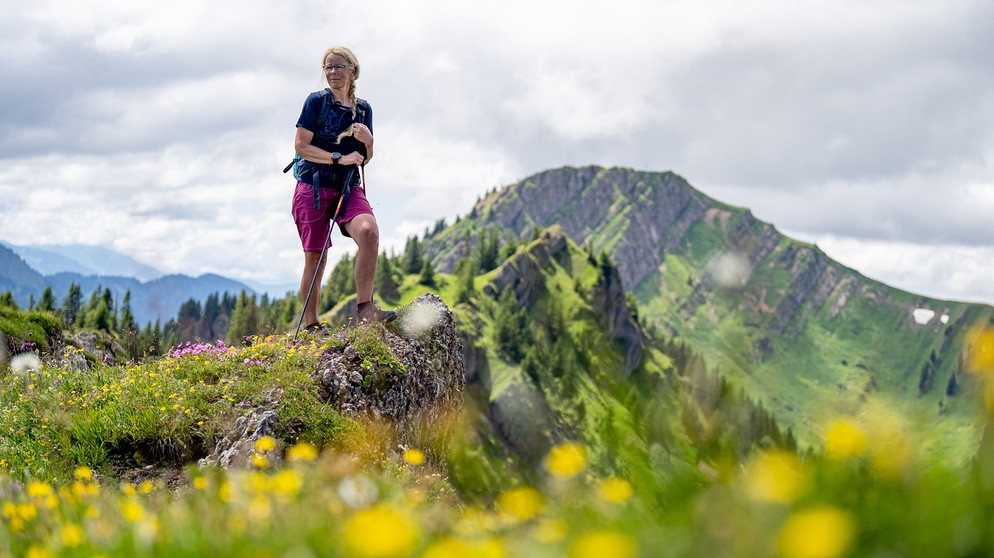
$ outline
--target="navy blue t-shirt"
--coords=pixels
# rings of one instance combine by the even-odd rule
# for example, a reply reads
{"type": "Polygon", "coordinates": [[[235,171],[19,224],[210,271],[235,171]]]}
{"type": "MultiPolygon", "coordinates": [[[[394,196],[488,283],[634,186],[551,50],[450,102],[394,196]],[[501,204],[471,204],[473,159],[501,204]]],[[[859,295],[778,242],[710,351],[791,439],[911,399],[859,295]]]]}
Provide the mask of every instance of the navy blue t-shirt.
{"type": "MultiPolygon", "coordinates": [[[[342,139],[341,143],[336,144],[335,141],[339,134],[346,130],[354,123],[358,122],[366,125],[372,133],[373,128],[371,107],[368,102],[362,99],[357,99],[356,115],[353,120],[352,109],[337,101],[329,92],[327,96],[330,107],[326,117],[320,130],[316,130],[323,101],[322,93],[318,91],[310,94],[305,101],[299,118],[296,125],[314,133],[311,144],[330,152],[339,152],[344,155],[357,151],[365,158],[367,154],[365,145],[351,136],[342,139]]],[[[353,173],[352,186],[357,185],[359,181],[358,173],[353,173]]],[[[332,170],[345,172],[348,167],[331,166],[332,170]]]]}

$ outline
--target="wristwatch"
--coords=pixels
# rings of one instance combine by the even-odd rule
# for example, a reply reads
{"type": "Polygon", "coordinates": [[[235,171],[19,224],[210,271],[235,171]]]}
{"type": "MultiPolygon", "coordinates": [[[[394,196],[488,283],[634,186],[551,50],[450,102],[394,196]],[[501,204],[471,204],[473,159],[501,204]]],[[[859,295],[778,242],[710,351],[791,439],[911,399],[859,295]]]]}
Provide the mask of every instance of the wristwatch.
{"type": "Polygon", "coordinates": [[[332,152],[331,159],[331,164],[335,164],[335,165],[339,164],[339,161],[341,157],[341,153],[339,152],[332,152]]]}

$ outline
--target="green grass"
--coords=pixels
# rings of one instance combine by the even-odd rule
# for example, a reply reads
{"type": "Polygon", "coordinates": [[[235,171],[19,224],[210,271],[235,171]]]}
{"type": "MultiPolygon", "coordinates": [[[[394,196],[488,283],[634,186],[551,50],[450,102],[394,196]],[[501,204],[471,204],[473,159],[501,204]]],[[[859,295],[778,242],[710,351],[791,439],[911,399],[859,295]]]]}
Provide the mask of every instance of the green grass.
{"type": "MultiPolygon", "coordinates": [[[[44,469],[16,481],[8,472],[0,476],[0,556],[56,556],[295,555],[368,557],[503,556],[818,556],[881,555],[926,556],[987,555],[994,546],[991,524],[994,508],[993,471],[986,460],[967,465],[959,473],[929,464],[927,450],[893,412],[867,415],[841,434],[829,435],[831,455],[800,455],[773,448],[744,455],[723,454],[700,463],[687,439],[674,437],[663,447],[643,435],[647,415],[632,413],[630,387],[604,384],[593,373],[580,379],[576,401],[587,409],[581,430],[563,437],[527,476],[507,475],[494,440],[471,435],[454,441],[448,463],[423,462],[417,450],[372,455],[355,443],[349,453],[331,446],[320,452],[310,442],[292,442],[283,456],[265,439],[257,441],[254,470],[187,469],[179,486],[152,479],[133,483],[121,482],[80,460],[58,475],[44,469]],[[497,477],[488,498],[466,486],[456,491],[448,476],[457,471],[463,480],[497,477]]],[[[225,374],[266,377],[243,359],[220,371],[214,359],[195,355],[161,359],[162,368],[135,366],[165,385],[165,378],[205,380],[225,374]]],[[[120,383],[141,378],[132,371],[110,367],[101,374],[120,383]]],[[[263,343],[253,355],[269,359],[294,358],[263,343]]],[[[555,413],[570,413],[565,400],[552,401],[555,413]]],[[[88,414],[81,405],[65,411],[72,418],[88,414]]],[[[655,363],[655,374],[664,375],[665,360],[655,363]]],[[[994,449],[988,441],[981,449],[988,456],[994,449]]],[[[475,417],[463,417],[471,430],[475,417]]]]}
{"type": "Polygon", "coordinates": [[[80,464],[101,472],[119,462],[143,465],[164,460],[182,461],[192,450],[218,437],[237,417],[265,402],[267,395],[278,389],[282,394],[279,409],[287,440],[303,440],[322,446],[352,427],[320,400],[316,380],[311,377],[321,350],[312,340],[291,346],[285,338],[273,336],[255,339],[248,347],[228,347],[223,344],[185,344],[167,356],[114,367],[99,366],[83,369],[47,365],[27,373],[24,378],[9,377],[0,390],[0,468],[19,478],[40,478],[55,482],[65,482],[80,464]]]}

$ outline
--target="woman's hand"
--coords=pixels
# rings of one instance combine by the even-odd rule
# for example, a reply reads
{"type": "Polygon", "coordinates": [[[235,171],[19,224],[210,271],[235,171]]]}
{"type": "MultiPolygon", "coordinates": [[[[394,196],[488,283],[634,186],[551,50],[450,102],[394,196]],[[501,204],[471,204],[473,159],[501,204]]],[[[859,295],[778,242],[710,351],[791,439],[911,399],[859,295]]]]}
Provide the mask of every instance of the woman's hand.
{"type": "Polygon", "coordinates": [[[361,165],[364,163],[364,159],[362,155],[358,152],[352,152],[342,156],[339,160],[338,164],[343,165],[361,165]]]}
{"type": "Polygon", "coordinates": [[[359,123],[354,123],[352,126],[352,133],[353,137],[364,144],[371,144],[373,140],[372,133],[366,125],[359,123]]]}

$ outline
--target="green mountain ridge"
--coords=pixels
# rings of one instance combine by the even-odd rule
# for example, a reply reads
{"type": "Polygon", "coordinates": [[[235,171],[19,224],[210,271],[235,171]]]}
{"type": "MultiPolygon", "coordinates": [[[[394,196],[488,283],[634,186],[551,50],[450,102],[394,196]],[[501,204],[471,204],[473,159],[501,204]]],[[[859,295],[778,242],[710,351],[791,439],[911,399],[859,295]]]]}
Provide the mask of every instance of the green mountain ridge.
{"type": "Polygon", "coordinates": [[[543,172],[494,192],[479,201],[467,217],[425,241],[424,248],[437,269],[448,272],[477,245],[481,232],[489,230],[522,242],[537,229],[557,225],[570,238],[594,252],[605,251],[617,265],[624,288],[637,298],[640,319],[647,329],[688,343],[735,385],[760,402],[805,445],[819,446],[824,424],[842,415],[868,420],[879,413],[899,415],[924,428],[935,458],[963,462],[971,456],[981,433],[970,401],[957,397],[968,380],[962,373],[958,352],[971,325],[991,321],[993,308],[987,305],[939,300],[895,289],[835,262],[814,246],[788,238],[744,209],[711,200],[677,175],[595,167],[565,168],[543,172]],[[919,325],[912,312],[917,309],[933,310],[936,318],[919,325]]]}
{"type": "Polygon", "coordinates": [[[502,471],[528,479],[552,448],[567,441],[579,441],[589,450],[592,466],[603,471],[623,471],[648,486],[659,486],[675,475],[700,483],[702,466],[722,455],[746,455],[752,448],[766,446],[793,447],[793,435],[780,427],[769,413],[739,391],[733,390],[686,347],[649,338],[631,314],[617,268],[577,246],[558,226],[543,230],[535,240],[521,246],[497,268],[477,278],[478,295],[454,308],[462,329],[467,379],[466,406],[476,410],[466,447],[481,453],[483,470],[469,474],[457,467],[453,477],[463,490],[484,490],[500,483],[502,471]]]}

